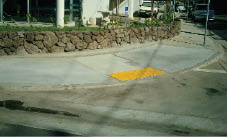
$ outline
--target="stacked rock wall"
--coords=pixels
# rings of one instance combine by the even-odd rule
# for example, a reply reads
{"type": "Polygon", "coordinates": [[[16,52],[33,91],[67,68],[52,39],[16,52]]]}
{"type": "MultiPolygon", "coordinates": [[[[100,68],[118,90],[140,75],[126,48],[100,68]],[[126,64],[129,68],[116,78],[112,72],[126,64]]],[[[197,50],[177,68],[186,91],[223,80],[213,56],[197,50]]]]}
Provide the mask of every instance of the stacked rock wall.
{"type": "Polygon", "coordinates": [[[180,21],[177,21],[172,24],[156,27],[148,27],[130,28],[112,29],[96,31],[59,31],[53,32],[49,31],[39,32],[0,32],[0,56],[9,55],[21,55],[32,54],[45,53],[68,52],[72,52],[77,50],[80,51],[87,49],[93,50],[98,49],[107,48],[120,46],[126,44],[142,43],[146,41],[156,41],[162,39],[166,39],[171,38],[179,34],[181,25],[180,21]]]}

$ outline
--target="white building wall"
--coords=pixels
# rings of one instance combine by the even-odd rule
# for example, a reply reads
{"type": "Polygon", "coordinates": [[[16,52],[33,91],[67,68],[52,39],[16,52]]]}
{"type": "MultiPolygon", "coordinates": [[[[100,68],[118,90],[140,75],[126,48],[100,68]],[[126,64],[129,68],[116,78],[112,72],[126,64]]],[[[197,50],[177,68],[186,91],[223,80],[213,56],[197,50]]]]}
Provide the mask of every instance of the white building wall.
{"type": "MultiPolygon", "coordinates": [[[[126,0],[122,2],[119,7],[119,13],[120,15],[124,15],[125,13],[125,7],[126,7],[130,6],[127,4],[129,4],[129,0],[126,0]]],[[[133,12],[135,12],[139,10],[140,6],[139,7],[140,3],[141,0],[133,0],[134,4],[133,5],[133,12]]],[[[115,11],[117,10],[115,9],[114,8],[114,13],[117,13],[115,11]]]]}
{"type": "Polygon", "coordinates": [[[86,22],[89,21],[89,18],[100,18],[102,17],[102,13],[100,12],[109,12],[109,0],[83,0],[82,7],[83,11],[82,14],[83,24],[84,24],[88,23],[86,22]]]}
{"type": "MultiPolygon", "coordinates": [[[[82,12],[82,16],[83,24],[86,24],[90,17],[91,18],[102,18],[102,13],[100,12],[107,12],[112,13],[112,11],[109,11],[109,1],[111,0],[83,0],[82,7],[83,11],[82,12]]],[[[128,7],[129,5],[129,0],[126,0],[122,2],[119,7],[119,14],[124,15],[125,13],[125,7],[128,7]]],[[[140,6],[139,6],[142,0],[133,0],[134,4],[133,5],[133,12],[135,12],[139,10],[140,6]]],[[[114,9],[114,14],[116,10],[117,9],[114,9]]]]}

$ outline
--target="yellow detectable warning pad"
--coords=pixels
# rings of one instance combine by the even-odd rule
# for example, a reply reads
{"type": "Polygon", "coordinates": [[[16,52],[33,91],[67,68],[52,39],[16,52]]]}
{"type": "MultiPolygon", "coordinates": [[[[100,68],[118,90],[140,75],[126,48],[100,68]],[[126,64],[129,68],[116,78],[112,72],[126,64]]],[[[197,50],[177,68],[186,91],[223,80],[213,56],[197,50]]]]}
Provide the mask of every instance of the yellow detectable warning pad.
{"type": "Polygon", "coordinates": [[[108,75],[118,80],[123,81],[132,80],[146,77],[150,76],[154,76],[164,74],[165,72],[155,69],[151,68],[143,68],[145,69],[132,70],[123,72],[113,73],[108,75]]]}

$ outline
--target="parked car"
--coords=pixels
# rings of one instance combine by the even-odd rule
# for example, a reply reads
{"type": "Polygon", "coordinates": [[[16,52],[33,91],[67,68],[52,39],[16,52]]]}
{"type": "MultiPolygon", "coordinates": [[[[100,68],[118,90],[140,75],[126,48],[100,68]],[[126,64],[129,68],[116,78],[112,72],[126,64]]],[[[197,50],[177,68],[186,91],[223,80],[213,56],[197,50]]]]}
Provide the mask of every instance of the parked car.
{"type": "MultiPolygon", "coordinates": [[[[151,1],[147,0],[144,0],[142,4],[141,6],[140,4],[139,13],[143,13],[150,14],[151,12],[151,5],[152,5],[151,1]]],[[[154,7],[153,11],[157,13],[158,13],[159,10],[158,5],[159,4],[154,3],[154,7]]]]}
{"type": "MultiPolygon", "coordinates": [[[[206,19],[207,13],[207,4],[196,4],[194,8],[192,10],[192,19],[196,21],[198,20],[202,20],[206,19]]],[[[214,9],[210,6],[210,8],[208,18],[210,20],[214,20],[215,18],[215,13],[214,9]]]]}
{"type": "Polygon", "coordinates": [[[186,10],[186,9],[184,5],[180,5],[176,7],[176,10],[179,12],[185,12],[186,10]]]}

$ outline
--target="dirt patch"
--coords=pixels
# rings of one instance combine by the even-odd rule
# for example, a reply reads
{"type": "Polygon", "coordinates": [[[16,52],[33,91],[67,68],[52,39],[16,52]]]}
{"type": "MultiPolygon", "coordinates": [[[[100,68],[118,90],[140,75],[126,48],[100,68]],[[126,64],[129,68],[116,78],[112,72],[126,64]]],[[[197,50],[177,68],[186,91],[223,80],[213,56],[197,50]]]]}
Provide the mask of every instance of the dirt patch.
{"type": "Polygon", "coordinates": [[[174,134],[175,133],[178,135],[189,135],[191,133],[187,131],[180,130],[176,129],[178,130],[174,130],[174,134]]]}
{"type": "Polygon", "coordinates": [[[225,92],[217,89],[211,88],[206,88],[206,92],[207,90],[206,94],[209,96],[221,96],[225,94],[225,92]]]}
{"type": "Polygon", "coordinates": [[[0,90],[3,90],[3,87],[0,86],[0,90]]]}
{"type": "Polygon", "coordinates": [[[0,123],[0,136],[77,136],[79,135],[72,134],[60,129],[51,129],[53,130],[42,129],[30,127],[19,125],[12,124],[0,123]]]}
{"type": "Polygon", "coordinates": [[[138,100],[138,99],[134,101],[138,104],[143,104],[145,102],[142,100],[138,100]]]}
{"type": "Polygon", "coordinates": [[[60,111],[48,109],[42,108],[31,107],[27,106],[23,106],[24,102],[19,101],[15,100],[6,100],[4,101],[0,101],[0,107],[3,107],[7,109],[14,110],[18,110],[30,112],[35,112],[42,113],[51,114],[55,114],[67,116],[76,117],[80,117],[80,115],[71,113],[70,112],[60,111]]]}
{"type": "Polygon", "coordinates": [[[180,85],[184,87],[188,85],[185,83],[180,83],[180,85]]]}

